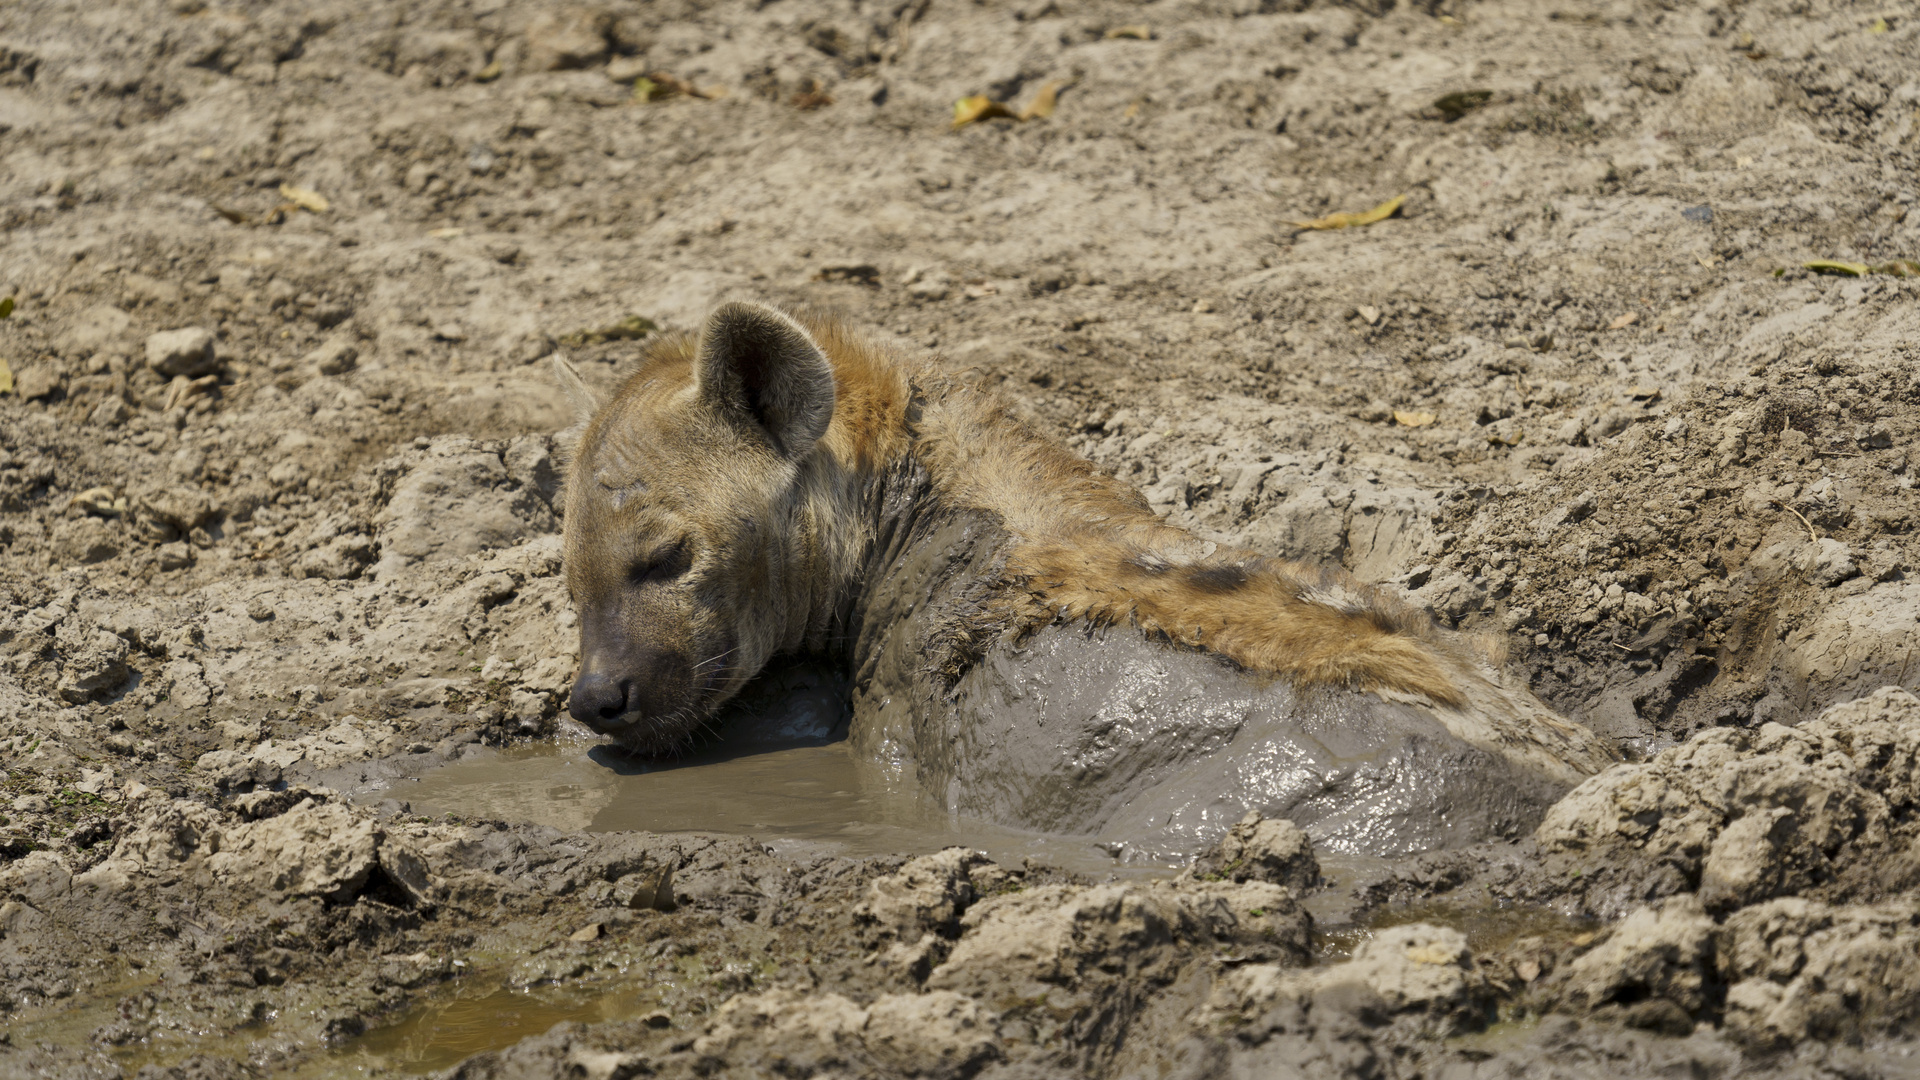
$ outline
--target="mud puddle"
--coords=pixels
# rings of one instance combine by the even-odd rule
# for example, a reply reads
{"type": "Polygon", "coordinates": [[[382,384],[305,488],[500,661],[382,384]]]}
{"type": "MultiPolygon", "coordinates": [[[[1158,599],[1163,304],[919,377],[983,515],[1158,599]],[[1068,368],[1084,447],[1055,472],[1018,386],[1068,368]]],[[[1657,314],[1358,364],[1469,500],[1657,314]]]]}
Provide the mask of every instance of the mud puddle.
{"type": "Polygon", "coordinates": [[[597,1023],[627,1019],[644,1014],[655,1006],[653,999],[633,989],[583,988],[492,988],[476,982],[452,996],[421,1007],[398,1022],[377,1029],[347,1043],[309,1073],[314,1076],[355,1074],[386,1069],[416,1076],[446,1069],[474,1054],[505,1048],[564,1023],[597,1023]]]}
{"type": "Polygon", "coordinates": [[[828,669],[800,665],[763,674],[717,722],[713,741],[671,761],[636,758],[573,727],[554,739],[479,753],[434,770],[352,793],[357,800],[404,799],[416,814],[447,814],[592,832],[715,833],[752,836],[789,853],[812,846],[850,856],[929,851],[957,845],[984,851],[997,862],[1016,866],[1029,857],[1069,871],[1095,875],[1161,873],[1179,864],[1131,858],[1124,864],[1094,839],[1012,829],[949,812],[918,785],[906,768],[860,759],[848,743],[849,701],[842,677],[828,669]]]}
{"type": "Polygon", "coordinates": [[[822,745],[725,745],[673,763],[638,762],[605,747],[581,741],[551,741],[480,754],[387,789],[387,794],[406,799],[415,813],[456,815],[549,825],[568,831],[702,832],[752,836],[789,853],[814,845],[839,854],[858,855],[932,851],[957,844],[983,851],[999,863],[1017,865],[1030,858],[1084,874],[1169,870],[1172,864],[1119,863],[1107,849],[1087,839],[1013,830],[942,811],[910,780],[854,758],[845,739],[822,745]]]}

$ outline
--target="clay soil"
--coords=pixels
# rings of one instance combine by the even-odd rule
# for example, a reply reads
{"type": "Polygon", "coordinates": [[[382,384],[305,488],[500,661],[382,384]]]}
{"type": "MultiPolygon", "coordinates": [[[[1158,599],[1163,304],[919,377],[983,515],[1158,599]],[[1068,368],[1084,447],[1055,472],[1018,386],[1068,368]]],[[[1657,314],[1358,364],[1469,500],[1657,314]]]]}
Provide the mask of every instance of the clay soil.
{"type": "Polygon", "coordinates": [[[1832,2],[1158,0],[826,0],[549,4],[15,0],[0,8],[0,330],[0,655],[0,1074],[214,1077],[426,1068],[367,1040],[481,987],[574,995],[512,1045],[451,1066],[460,1075],[1208,1075],[1287,1068],[1311,1076],[1906,1075],[1920,967],[1920,845],[1913,840],[1920,708],[1896,693],[1821,711],[1920,677],[1919,449],[1920,175],[1920,22],[1902,6],[1832,2]],[[550,434],[569,420],[545,358],[562,350],[600,387],[660,329],[689,329],[726,298],[815,305],[1002,388],[1035,425],[1145,490],[1156,509],[1214,539],[1347,567],[1501,643],[1547,701],[1617,742],[1638,787],[1581,788],[1530,841],[1373,867],[1317,894],[1345,929],[1306,948],[1313,875],[1210,872],[1172,885],[1098,884],[1047,868],[781,852],[741,838],[570,834],[513,820],[432,819],[339,792],[564,729],[575,625],[560,580],[550,434]],[[981,93],[1019,112],[1052,87],[1052,115],[953,125],[955,99],[981,93]],[[1337,231],[1298,224],[1403,198],[1393,217],[1337,231]]]}

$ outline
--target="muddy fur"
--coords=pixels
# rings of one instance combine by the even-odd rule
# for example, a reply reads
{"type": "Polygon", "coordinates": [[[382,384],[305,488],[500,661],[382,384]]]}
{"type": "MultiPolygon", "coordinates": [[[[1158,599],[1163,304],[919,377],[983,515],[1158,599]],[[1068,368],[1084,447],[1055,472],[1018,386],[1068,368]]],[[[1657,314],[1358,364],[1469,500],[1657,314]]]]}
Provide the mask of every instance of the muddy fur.
{"type": "MultiPolygon", "coordinates": [[[[642,749],[669,745],[778,653],[836,649],[883,533],[932,514],[984,514],[1011,537],[997,579],[974,591],[978,599],[941,638],[953,651],[933,660],[953,678],[990,640],[1058,621],[1131,626],[1170,645],[1208,651],[1249,675],[1289,680],[1298,687],[1376,692],[1457,714],[1492,711],[1529,729],[1522,742],[1549,728],[1550,753],[1587,773],[1607,759],[1599,744],[1502,680],[1488,651],[1436,626],[1427,615],[1337,569],[1286,562],[1208,543],[1156,519],[1138,492],[1027,428],[995,394],[862,338],[831,317],[733,303],[716,310],[699,337],[674,336],[657,343],[610,400],[562,442],[571,447],[566,520],[568,578],[581,612],[583,672],[681,683],[616,717],[574,709],[574,715],[642,749]],[[689,556],[679,577],[659,580],[662,551],[689,556]],[[636,652],[670,662],[623,669],[636,652]]],[[[1460,734],[1482,744],[1511,742],[1498,721],[1487,731],[1460,734]]]]}

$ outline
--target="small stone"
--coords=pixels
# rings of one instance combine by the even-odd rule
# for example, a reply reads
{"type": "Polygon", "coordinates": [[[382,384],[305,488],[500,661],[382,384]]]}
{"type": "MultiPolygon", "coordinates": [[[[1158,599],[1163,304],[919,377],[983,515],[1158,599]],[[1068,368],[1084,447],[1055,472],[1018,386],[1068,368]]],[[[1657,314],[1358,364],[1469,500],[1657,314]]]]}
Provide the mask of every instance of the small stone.
{"type": "Polygon", "coordinates": [[[1249,811],[1219,842],[1196,857],[1193,872],[1202,878],[1215,876],[1239,882],[1262,881],[1289,887],[1297,896],[1313,888],[1320,882],[1320,869],[1309,839],[1304,832],[1285,819],[1266,819],[1257,811],[1249,811]]]}
{"type": "Polygon", "coordinates": [[[196,377],[213,371],[218,364],[213,333],[201,327],[188,327],[157,333],[150,336],[146,343],[146,362],[151,369],[163,375],[196,377]]]}
{"type": "Polygon", "coordinates": [[[937,301],[945,299],[952,291],[952,280],[947,273],[937,270],[916,270],[909,275],[911,279],[907,286],[908,295],[916,299],[926,301],[937,301]]]}
{"type": "Polygon", "coordinates": [[[190,545],[183,541],[161,545],[158,551],[157,566],[162,572],[171,572],[187,568],[193,564],[193,554],[190,545]]]}
{"type": "Polygon", "coordinates": [[[89,415],[88,422],[91,426],[102,428],[118,427],[128,419],[130,411],[124,401],[117,396],[108,398],[95,407],[89,415]]]}
{"type": "Polygon", "coordinates": [[[574,942],[589,942],[597,940],[603,936],[604,928],[602,923],[594,922],[570,934],[568,940],[574,942]]]}
{"type": "Polygon", "coordinates": [[[245,611],[248,617],[255,621],[269,621],[276,617],[275,609],[269,601],[263,597],[257,597],[248,601],[245,611]]]}
{"type": "Polygon", "coordinates": [[[275,465],[269,470],[267,480],[277,490],[294,490],[303,487],[307,477],[306,468],[297,460],[287,460],[275,465]]]}
{"type": "Polygon", "coordinates": [[[588,68],[605,57],[610,49],[607,37],[610,20],[606,14],[586,7],[570,7],[536,16],[526,31],[527,69],[535,72],[588,68]]]}
{"type": "Polygon", "coordinates": [[[33,400],[50,396],[59,389],[62,381],[60,374],[49,366],[43,365],[34,365],[20,370],[15,376],[15,392],[21,400],[33,400]]]}
{"type": "Polygon", "coordinates": [[[613,58],[607,65],[606,72],[608,79],[618,83],[632,83],[647,73],[648,65],[644,56],[623,56],[613,58]]]}
{"type": "Polygon", "coordinates": [[[54,557],[64,565],[90,565],[114,558],[120,551],[119,531],[98,518],[88,517],[77,521],[64,522],[57,528],[54,544],[54,557]]]}
{"type": "Polygon", "coordinates": [[[302,361],[323,376],[338,376],[354,370],[358,355],[358,349],[346,340],[334,339],[326,342],[306,355],[302,361]]]}
{"type": "Polygon", "coordinates": [[[458,324],[449,322],[434,327],[433,332],[436,339],[456,343],[464,341],[466,337],[466,331],[458,324]]]}
{"type": "Polygon", "coordinates": [[[1824,538],[1801,549],[1794,560],[1794,564],[1808,582],[1822,588],[1831,587],[1857,575],[1858,569],[1851,555],[1850,548],[1843,542],[1830,538],[1824,538]]]}
{"type": "Polygon", "coordinates": [[[1192,307],[1193,313],[1210,313],[1216,310],[1214,302],[1210,299],[1202,298],[1195,301],[1192,307]]]}

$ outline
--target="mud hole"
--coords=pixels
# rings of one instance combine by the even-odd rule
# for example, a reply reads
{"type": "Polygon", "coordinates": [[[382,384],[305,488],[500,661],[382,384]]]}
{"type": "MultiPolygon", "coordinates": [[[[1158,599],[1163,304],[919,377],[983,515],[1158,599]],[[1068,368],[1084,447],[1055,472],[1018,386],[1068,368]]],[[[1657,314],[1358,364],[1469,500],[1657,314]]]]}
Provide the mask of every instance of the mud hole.
{"type": "Polygon", "coordinates": [[[1920,259],[1920,24],[1903,8],[1804,0],[1739,4],[1197,0],[524,4],[20,3],[0,8],[0,293],[17,302],[0,335],[13,386],[0,399],[0,1011],[0,1073],[71,1077],[751,1075],[1909,1076],[1920,987],[1920,702],[1891,686],[1920,682],[1914,491],[1920,278],[1816,276],[1803,261],[1920,259]],[[426,817],[404,790],[435,767],[558,744],[576,632],[560,578],[550,433],[566,414],[540,360],[561,346],[603,386],[654,325],[685,329],[727,297],[818,305],[1005,388],[1040,425],[1206,536],[1346,566],[1500,642],[1551,704],[1617,742],[1630,761],[1563,799],[1534,836],[1462,852],[1320,862],[1290,825],[1247,822],[1186,872],[968,854],[927,833],[882,855],[828,838],[608,831],[479,808],[426,817]],[[948,126],[957,97],[1025,102],[1051,80],[1066,84],[1051,119],[948,126]],[[1285,224],[1407,195],[1401,215],[1361,229],[1304,233],[1285,224]]]}

